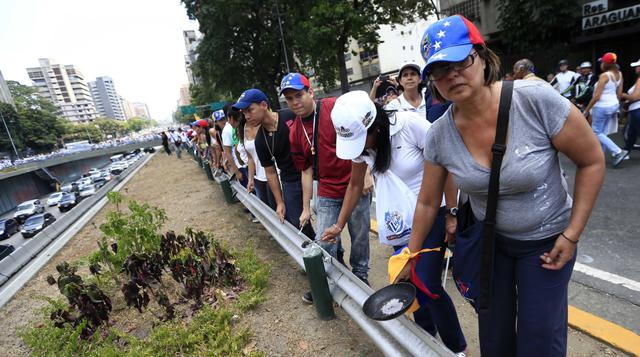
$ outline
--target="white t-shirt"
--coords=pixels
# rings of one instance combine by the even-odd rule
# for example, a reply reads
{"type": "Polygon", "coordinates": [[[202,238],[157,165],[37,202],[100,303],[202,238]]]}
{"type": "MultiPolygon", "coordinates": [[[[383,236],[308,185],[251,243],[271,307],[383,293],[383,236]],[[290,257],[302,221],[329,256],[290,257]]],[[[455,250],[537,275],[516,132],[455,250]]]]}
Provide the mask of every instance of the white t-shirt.
{"type": "Polygon", "coordinates": [[[557,89],[559,93],[566,97],[571,97],[571,91],[563,94],[570,85],[573,80],[580,76],[572,71],[568,70],[565,72],[560,72],[556,74],[555,78],[557,81],[557,89]]]}
{"type": "Polygon", "coordinates": [[[405,112],[405,111],[414,113],[418,114],[421,118],[426,120],[426,105],[424,97],[424,93],[422,93],[422,97],[420,105],[417,108],[412,105],[405,99],[404,92],[402,95],[387,104],[385,107],[386,110],[396,110],[399,112],[405,112]]]}
{"type": "MultiPolygon", "coordinates": [[[[617,106],[619,106],[619,101],[617,95],[617,89],[621,84],[622,80],[622,76],[620,73],[617,82],[611,72],[605,72],[608,78],[608,80],[605,84],[599,100],[595,103],[594,107],[603,108],[607,108],[617,106]]],[[[597,83],[594,89],[597,88],[597,83]]]]}
{"type": "Polygon", "coordinates": [[[255,144],[255,140],[250,140],[245,138],[244,147],[251,156],[254,163],[255,169],[255,173],[254,178],[260,181],[265,182],[267,181],[265,169],[261,164],[257,155],[255,144]]]}
{"type": "MultiPolygon", "coordinates": [[[[423,178],[425,141],[428,131],[432,124],[426,120],[420,120],[419,114],[412,112],[402,112],[400,111],[390,118],[390,122],[396,124],[390,126],[391,142],[391,161],[389,169],[393,173],[406,184],[409,189],[417,196],[419,193],[423,178]]],[[[362,155],[353,160],[353,162],[360,163],[364,162],[371,166],[375,160],[376,151],[368,149],[368,155],[362,155]]],[[[441,205],[445,205],[444,196],[441,205]]]]}
{"type": "MultiPolygon", "coordinates": [[[[628,111],[632,111],[638,109],[640,109],[640,100],[634,102],[629,105],[628,111]]],[[[627,93],[630,95],[632,95],[636,87],[635,83],[628,91],[627,93]]]]}
{"type": "Polygon", "coordinates": [[[248,159],[247,152],[243,144],[241,142],[237,144],[237,150],[240,155],[240,159],[244,164],[241,166],[237,166],[240,167],[247,167],[248,165],[248,159]]]}
{"type": "Polygon", "coordinates": [[[233,133],[234,129],[232,125],[231,124],[227,122],[224,127],[222,133],[221,137],[222,139],[222,145],[225,146],[229,146],[231,149],[232,156],[236,167],[242,167],[239,162],[236,156],[233,143],[233,133]]]}

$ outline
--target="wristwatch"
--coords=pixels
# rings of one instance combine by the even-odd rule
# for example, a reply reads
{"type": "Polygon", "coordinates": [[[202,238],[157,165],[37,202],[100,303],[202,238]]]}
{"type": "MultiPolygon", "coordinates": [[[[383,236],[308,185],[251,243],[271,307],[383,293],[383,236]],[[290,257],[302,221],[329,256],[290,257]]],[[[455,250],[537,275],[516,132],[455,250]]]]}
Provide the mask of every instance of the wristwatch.
{"type": "Polygon", "coordinates": [[[448,210],[448,214],[449,214],[453,217],[457,217],[458,211],[458,207],[453,207],[449,209],[448,210]]]}

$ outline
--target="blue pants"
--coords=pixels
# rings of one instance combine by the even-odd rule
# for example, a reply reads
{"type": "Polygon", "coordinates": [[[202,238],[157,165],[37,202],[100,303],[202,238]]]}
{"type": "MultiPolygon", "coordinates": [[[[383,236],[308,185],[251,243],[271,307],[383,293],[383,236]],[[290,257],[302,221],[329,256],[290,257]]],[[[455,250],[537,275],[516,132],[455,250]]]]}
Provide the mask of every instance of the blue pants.
{"type": "Polygon", "coordinates": [[[592,128],[601,144],[604,154],[607,150],[617,155],[621,150],[608,136],[607,130],[610,120],[617,120],[616,115],[618,111],[618,105],[607,107],[594,107],[592,110],[592,128]]]}
{"type": "Polygon", "coordinates": [[[264,203],[268,205],[271,209],[275,211],[276,207],[276,202],[273,194],[270,189],[267,181],[261,181],[254,178],[254,188],[256,196],[264,203]]]}
{"type": "Polygon", "coordinates": [[[625,149],[629,151],[633,151],[638,135],[640,135],[640,109],[636,109],[628,112],[628,122],[627,135],[625,143],[625,149]]]}
{"type": "Polygon", "coordinates": [[[246,167],[238,167],[239,171],[241,172],[243,177],[242,180],[240,180],[241,185],[246,188],[248,183],[248,168],[246,167]]]}
{"type": "MultiPolygon", "coordinates": [[[[433,336],[439,334],[445,345],[455,353],[461,352],[466,349],[467,344],[458,319],[455,307],[450,297],[442,286],[442,269],[446,244],[444,243],[445,231],[446,209],[441,207],[431,230],[424,242],[422,248],[444,248],[437,252],[430,252],[421,254],[416,269],[416,274],[431,293],[438,295],[434,300],[417,288],[416,296],[421,308],[414,313],[414,319],[416,323],[433,336]]],[[[397,246],[396,250],[405,246],[397,246]]]]}
{"type": "Polygon", "coordinates": [[[554,237],[536,241],[520,241],[509,239],[496,235],[490,312],[478,314],[479,324],[481,355],[486,356],[549,357],[566,356],[567,335],[568,285],[575,261],[575,255],[559,272],[542,268],[541,254],[551,251],[556,240],[561,238],[554,237]]]}
{"type": "MultiPolygon", "coordinates": [[[[285,213],[285,219],[295,227],[300,228],[299,218],[302,212],[303,204],[302,185],[301,181],[296,181],[290,182],[282,181],[282,193],[285,205],[286,212],[285,213]]],[[[311,239],[315,238],[315,233],[309,221],[305,226],[301,232],[311,239]]]]}
{"type": "MultiPolygon", "coordinates": [[[[369,242],[370,220],[370,206],[371,194],[361,197],[356,207],[350,216],[347,227],[351,238],[351,246],[349,262],[355,275],[361,279],[368,279],[369,262],[370,252],[369,242]]],[[[318,233],[316,239],[324,250],[336,259],[341,249],[341,236],[337,237],[336,243],[331,244],[320,240],[320,237],[324,230],[336,223],[343,203],[343,199],[335,199],[318,196],[316,207],[317,215],[317,224],[316,229],[318,233]]]]}

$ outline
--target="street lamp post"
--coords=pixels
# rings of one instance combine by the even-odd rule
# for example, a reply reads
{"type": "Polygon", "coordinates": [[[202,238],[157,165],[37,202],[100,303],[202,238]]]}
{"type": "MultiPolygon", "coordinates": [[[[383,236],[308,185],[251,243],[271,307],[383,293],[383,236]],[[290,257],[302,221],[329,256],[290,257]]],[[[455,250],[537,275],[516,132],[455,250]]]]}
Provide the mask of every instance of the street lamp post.
{"type": "Polygon", "coordinates": [[[3,115],[1,111],[0,114],[0,118],[1,118],[5,128],[16,156],[16,158],[20,159],[18,152],[16,148],[10,132],[7,125],[3,115]]]}
{"type": "Polygon", "coordinates": [[[279,9],[279,5],[278,0],[276,0],[275,4],[276,6],[276,10],[278,21],[280,36],[285,58],[285,63],[287,70],[288,73],[290,73],[290,70],[288,58],[286,46],[283,33],[279,9]]]}

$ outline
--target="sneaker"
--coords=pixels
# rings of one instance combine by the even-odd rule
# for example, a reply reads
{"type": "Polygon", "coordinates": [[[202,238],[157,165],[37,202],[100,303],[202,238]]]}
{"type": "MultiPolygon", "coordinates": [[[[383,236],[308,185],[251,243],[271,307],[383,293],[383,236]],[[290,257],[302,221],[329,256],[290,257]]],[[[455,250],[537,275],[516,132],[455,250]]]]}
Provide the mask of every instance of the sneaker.
{"type": "Polygon", "coordinates": [[[310,291],[306,292],[302,295],[302,301],[308,304],[313,304],[313,297],[310,291]]]}
{"type": "Polygon", "coordinates": [[[458,352],[460,353],[456,353],[455,356],[458,357],[465,357],[468,355],[464,352],[458,352]]]}
{"type": "Polygon", "coordinates": [[[260,223],[260,222],[257,218],[253,217],[255,218],[252,218],[252,223],[260,223]]]}
{"type": "Polygon", "coordinates": [[[629,151],[624,149],[622,151],[614,156],[613,166],[616,167],[629,155],[629,151]]]}

